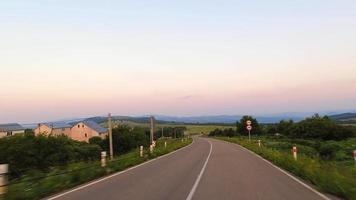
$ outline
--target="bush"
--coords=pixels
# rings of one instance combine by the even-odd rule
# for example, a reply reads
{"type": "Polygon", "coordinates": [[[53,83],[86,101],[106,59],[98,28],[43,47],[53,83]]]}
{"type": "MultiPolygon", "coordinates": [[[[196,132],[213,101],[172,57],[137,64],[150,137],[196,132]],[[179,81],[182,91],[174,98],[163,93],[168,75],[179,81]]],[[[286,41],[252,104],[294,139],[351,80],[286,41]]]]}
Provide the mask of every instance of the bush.
{"type": "MultiPolygon", "coordinates": [[[[133,149],[134,148],[141,146],[141,145],[146,147],[149,146],[149,130],[141,127],[130,128],[126,126],[120,126],[116,128],[115,127],[112,131],[113,137],[113,148],[114,154],[120,154],[125,153],[133,149]]],[[[108,151],[109,149],[109,139],[107,138],[102,141],[102,145],[101,145],[103,149],[108,151]]]]}
{"type": "Polygon", "coordinates": [[[103,139],[101,137],[95,136],[96,137],[91,137],[89,140],[89,144],[97,145],[101,147],[103,146],[103,139]]]}
{"type": "Polygon", "coordinates": [[[95,145],[91,145],[83,142],[79,142],[72,140],[65,136],[38,136],[36,137],[32,135],[14,135],[13,137],[0,138],[0,157],[1,163],[6,163],[10,164],[10,172],[15,176],[19,176],[24,171],[31,169],[45,170],[52,166],[61,165],[65,165],[71,162],[80,161],[97,160],[101,150],[99,146],[95,145]]]}
{"type": "Polygon", "coordinates": [[[319,152],[320,157],[322,157],[324,159],[330,160],[335,159],[336,154],[337,152],[341,147],[337,143],[333,142],[326,142],[328,143],[321,144],[321,145],[318,150],[319,152]]]}

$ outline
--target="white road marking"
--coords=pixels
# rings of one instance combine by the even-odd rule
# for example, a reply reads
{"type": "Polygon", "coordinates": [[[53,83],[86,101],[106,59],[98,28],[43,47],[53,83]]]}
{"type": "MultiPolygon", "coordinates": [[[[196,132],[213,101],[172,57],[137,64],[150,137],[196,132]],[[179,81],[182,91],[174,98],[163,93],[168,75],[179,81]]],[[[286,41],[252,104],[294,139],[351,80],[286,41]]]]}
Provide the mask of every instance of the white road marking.
{"type": "Polygon", "coordinates": [[[187,146],[181,148],[177,150],[161,156],[145,162],[127,169],[108,176],[100,179],[78,187],[63,193],[56,195],[52,197],[46,198],[48,200],[53,200],[68,194],[82,189],[90,186],[95,184],[106,180],[112,178],[116,176],[127,172],[139,167],[157,160],[168,156],[174,153],[176,153],[184,149],[189,147],[195,143],[194,137],[192,143],[187,146]]]}
{"type": "Polygon", "coordinates": [[[300,184],[313,192],[322,198],[322,199],[327,200],[331,200],[330,198],[319,192],[313,188],[303,182],[297,178],[286,171],[275,165],[261,156],[250,150],[238,144],[225,141],[221,140],[217,140],[219,141],[226,142],[226,143],[236,145],[240,147],[244,150],[258,157],[270,165],[278,170],[292,179],[300,184]]]}
{"type": "Polygon", "coordinates": [[[210,146],[210,151],[204,164],[203,167],[200,172],[190,192],[187,198],[186,199],[186,200],[190,200],[192,199],[195,192],[197,188],[202,176],[204,172],[210,157],[212,152],[213,146],[212,148],[212,144],[208,139],[207,141],[209,142],[210,146]]]}

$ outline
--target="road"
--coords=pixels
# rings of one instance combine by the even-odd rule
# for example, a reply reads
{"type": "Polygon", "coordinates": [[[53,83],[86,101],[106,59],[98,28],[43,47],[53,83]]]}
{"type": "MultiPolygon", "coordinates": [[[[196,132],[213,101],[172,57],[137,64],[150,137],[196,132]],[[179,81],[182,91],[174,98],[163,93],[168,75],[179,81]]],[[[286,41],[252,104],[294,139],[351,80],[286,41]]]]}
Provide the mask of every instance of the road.
{"type": "Polygon", "coordinates": [[[74,191],[70,191],[51,197],[51,199],[66,200],[101,200],[134,200],[138,199],[153,200],[167,200],[171,199],[184,200],[214,200],[231,199],[252,200],[256,199],[271,200],[310,200],[326,199],[322,195],[303,185],[265,161],[248,151],[237,145],[213,139],[195,137],[193,144],[176,152],[124,172],[96,182],[76,188],[74,191]]]}

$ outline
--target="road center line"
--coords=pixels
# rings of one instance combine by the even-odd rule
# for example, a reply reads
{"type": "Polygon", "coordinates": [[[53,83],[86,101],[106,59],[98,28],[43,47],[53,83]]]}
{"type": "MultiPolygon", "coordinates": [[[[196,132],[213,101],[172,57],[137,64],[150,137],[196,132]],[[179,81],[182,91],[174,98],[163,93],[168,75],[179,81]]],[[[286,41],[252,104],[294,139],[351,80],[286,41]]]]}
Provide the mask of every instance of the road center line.
{"type": "Polygon", "coordinates": [[[212,144],[208,139],[207,141],[209,142],[210,146],[210,151],[204,164],[194,184],[187,198],[185,199],[187,200],[191,200],[196,190],[199,183],[204,172],[210,157],[212,152],[213,146],[212,148],[212,144]]]}

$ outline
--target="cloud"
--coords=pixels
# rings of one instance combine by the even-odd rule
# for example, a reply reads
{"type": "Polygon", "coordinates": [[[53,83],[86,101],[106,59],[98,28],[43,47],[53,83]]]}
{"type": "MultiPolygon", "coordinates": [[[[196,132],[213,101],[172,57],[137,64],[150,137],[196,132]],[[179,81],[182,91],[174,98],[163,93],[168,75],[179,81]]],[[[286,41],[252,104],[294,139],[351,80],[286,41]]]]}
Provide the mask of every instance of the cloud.
{"type": "Polygon", "coordinates": [[[190,99],[194,97],[193,95],[187,95],[185,96],[179,97],[179,99],[186,100],[190,99]]]}

